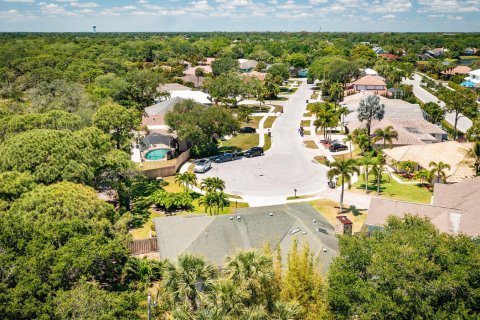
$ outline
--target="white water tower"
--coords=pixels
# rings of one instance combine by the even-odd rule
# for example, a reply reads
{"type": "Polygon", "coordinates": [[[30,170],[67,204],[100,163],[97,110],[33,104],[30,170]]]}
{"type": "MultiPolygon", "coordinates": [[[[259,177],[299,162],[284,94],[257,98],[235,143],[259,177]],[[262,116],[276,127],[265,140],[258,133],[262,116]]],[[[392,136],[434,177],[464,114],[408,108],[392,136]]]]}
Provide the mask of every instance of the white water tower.
{"type": "Polygon", "coordinates": [[[92,25],[93,34],[94,33],[96,33],[96,25],[92,25]]]}

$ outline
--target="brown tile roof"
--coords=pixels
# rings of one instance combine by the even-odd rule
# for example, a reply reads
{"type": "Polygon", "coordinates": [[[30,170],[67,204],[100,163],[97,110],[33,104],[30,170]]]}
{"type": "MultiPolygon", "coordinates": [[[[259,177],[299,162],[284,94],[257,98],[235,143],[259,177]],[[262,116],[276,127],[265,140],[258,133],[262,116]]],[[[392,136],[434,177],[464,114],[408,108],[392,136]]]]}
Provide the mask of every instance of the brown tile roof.
{"type": "Polygon", "coordinates": [[[367,75],[357,80],[352,83],[354,85],[360,85],[379,86],[386,86],[386,84],[382,78],[377,76],[375,76],[367,75]]]}
{"type": "Polygon", "coordinates": [[[472,69],[467,66],[456,66],[456,67],[442,72],[442,74],[449,75],[453,75],[458,74],[463,75],[467,75],[472,69]]]}
{"type": "Polygon", "coordinates": [[[252,77],[256,78],[261,81],[264,81],[266,77],[266,73],[264,73],[253,70],[254,71],[252,71],[248,73],[243,73],[244,76],[252,77]]]}
{"type": "Polygon", "coordinates": [[[199,66],[191,67],[184,71],[184,74],[187,75],[195,75],[195,71],[198,67],[199,68],[203,69],[204,73],[212,73],[212,69],[210,65],[209,67],[208,65],[206,66],[199,66]]]}
{"type": "Polygon", "coordinates": [[[402,58],[398,56],[397,55],[385,53],[386,54],[380,54],[379,56],[388,60],[398,60],[402,58]]]}
{"type": "Polygon", "coordinates": [[[432,223],[442,232],[453,233],[459,232],[471,236],[480,236],[480,177],[476,177],[454,185],[435,184],[434,191],[433,201],[432,205],[397,201],[379,198],[373,198],[370,205],[369,212],[366,222],[367,225],[377,226],[381,226],[385,224],[389,215],[403,216],[407,213],[429,218],[432,223]]]}

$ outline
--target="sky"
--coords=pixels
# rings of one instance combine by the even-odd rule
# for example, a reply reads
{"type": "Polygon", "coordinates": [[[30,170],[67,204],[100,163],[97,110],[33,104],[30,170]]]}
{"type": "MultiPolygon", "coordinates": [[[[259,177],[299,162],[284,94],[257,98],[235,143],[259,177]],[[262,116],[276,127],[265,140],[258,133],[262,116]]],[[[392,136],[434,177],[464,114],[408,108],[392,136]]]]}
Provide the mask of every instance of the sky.
{"type": "Polygon", "coordinates": [[[97,32],[107,32],[150,31],[154,32],[221,31],[382,31],[409,32],[480,32],[480,0],[0,0],[0,31],[61,32],[90,32],[92,25],[97,25],[97,32]]]}

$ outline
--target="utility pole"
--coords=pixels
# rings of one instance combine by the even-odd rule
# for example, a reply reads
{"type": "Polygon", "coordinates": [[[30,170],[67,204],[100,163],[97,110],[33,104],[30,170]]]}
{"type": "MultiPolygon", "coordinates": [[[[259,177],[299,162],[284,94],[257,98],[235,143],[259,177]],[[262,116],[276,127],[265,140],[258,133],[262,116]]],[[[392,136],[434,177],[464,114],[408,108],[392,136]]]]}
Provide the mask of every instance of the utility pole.
{"type": "Polygon", "coordinates": [[[151,296],[152,295],[148,294],[148,299],[147,297],[148,305],[148,320],[151,320],[151,296]]]}

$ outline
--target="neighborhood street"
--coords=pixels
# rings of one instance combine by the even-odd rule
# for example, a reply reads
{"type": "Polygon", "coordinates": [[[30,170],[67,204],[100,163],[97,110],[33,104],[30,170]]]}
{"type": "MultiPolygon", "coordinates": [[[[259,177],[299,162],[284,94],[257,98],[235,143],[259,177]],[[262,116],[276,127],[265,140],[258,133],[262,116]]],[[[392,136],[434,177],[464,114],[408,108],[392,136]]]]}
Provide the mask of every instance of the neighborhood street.
{"type": "MultiPolygon", "coordinates": [[[[418,99],[425,103],[430,102],[434,102],[438,104],[442,107],[445,107],[445,103],[426,90],[421,87],[420,83],[422,79],[421,76],[414,72],[414,80],[408,79],[404,79],[404,83],[408,84],[413,85],[413,92],[418,99]]],[[[472,125],[472,121],[466,117],[461,116],[458,121],[457,127],[459,131],[466,132],[472,125]]],[[[445,120],[453,126],[455,122],[455,118],[454,113],[446,113],[445,120]]]]}
{"type": "Polygon", "coordinates": [[[225,181],[227,193],[240,196],[252,206],[267,205],[285,203],[287,198],[294,195],[294,189],[297,189],[297,195],[311,195],[319,192],[327,187],[326,168],[314,162],[311,155],[303,145],[303,140],[297,132],[306,107],[306,100],[310,98],[312,88],[303,80],[297,91],[291,95],[289,100],[279,103],[284,106],[284,111],[275,122],[272,131],[272,146],[263,156],[224,163],[214,165],[212,169],[206,173],[205,177],[219,177],[225,181]]]}

